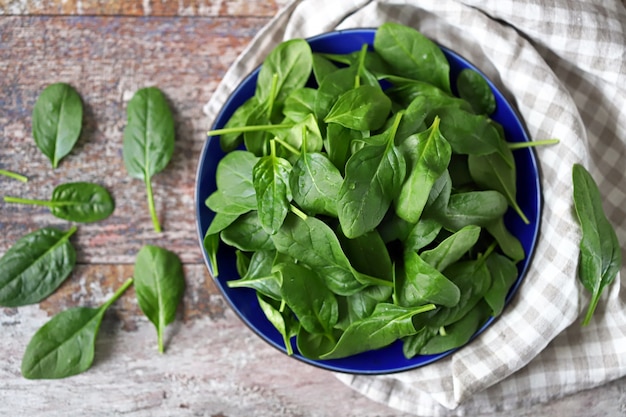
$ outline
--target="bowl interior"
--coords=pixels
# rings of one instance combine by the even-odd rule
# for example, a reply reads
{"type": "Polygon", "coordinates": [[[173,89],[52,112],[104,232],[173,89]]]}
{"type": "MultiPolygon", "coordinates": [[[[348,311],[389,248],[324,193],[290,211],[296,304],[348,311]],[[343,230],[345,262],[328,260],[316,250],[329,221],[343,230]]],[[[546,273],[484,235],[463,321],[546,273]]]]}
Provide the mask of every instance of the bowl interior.
{"type": "MultiPolygon", "coordinates": [[[[506,299],[507,304],[518,288],[530,264],[538,234],[541,209],[541,192],[537,164],[533,151],[529,148],[514,151],[517,173],[518,202],[531,223],[526,225],[511,209],[505,216],[505,222],[510,231],[519,239],[527,255],[518,265],[519,274],[506,299]]],[[[286,353],[281,335],[266,318],[260,308],[254,290],[242,288],[228,288],[226,281],[239,278],[235,266],[235,251],[223,245],[218,253],[219,276],[214,280],[228,302],[239,316],[256,334],[281,351],[286,353]]],[[[293,343],[294,357],[307,363],[333,371],[363,374],[376,374],[398,372],[422,366],[449,355],[452,351],[434,355],[425,355],[406,360],[402,352],[402,345],[399,341],[383,349],[363,353],[342,359],[328,360],[312,360],[301,356],[293,343]]],[[[209,137],[203,148],[197,172],[195,197],[197,229],[205,262],[210,270],[207,254],[203,247],[202,240],[215,214],[206,207],[204,201],[216,189],[215,176],[217,164],[224,155],[219,143],[219,137],[209,137]]],[[[373,45],[375,29],[355,29],[328,33],[307,40],[314,52],[342,54],[359,50],[364,43],[373,45]]],[[[493,84],[487,80],[494,93],[497,104],[495,113],[490,117],[503,126],[507,141],[518,142],[529,140],[524,125],[516,112],[493,84]]],[[[254,94],[258,69],[243,80],[224,105],[214,124],[213,129],[222,128],[236,109],[254,94]]],[[[455,52],[442,48],[450,64],[451,80],[455,80],[459,72],[465,68],[478,69],[455,52]]],[[[475,335],[481,333],[494,319],[490,318],[475,335]]]]}

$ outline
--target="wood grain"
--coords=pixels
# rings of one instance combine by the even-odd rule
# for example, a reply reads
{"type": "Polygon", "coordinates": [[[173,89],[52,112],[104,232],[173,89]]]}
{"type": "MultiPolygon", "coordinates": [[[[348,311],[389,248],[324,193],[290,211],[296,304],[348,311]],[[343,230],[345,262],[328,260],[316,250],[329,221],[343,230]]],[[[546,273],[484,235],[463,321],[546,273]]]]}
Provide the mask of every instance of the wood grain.
{"type": "Polygon", "coordinates": [[[129,16],[231,16],[239,17],[244,16],[260,16],[271,17],[289,1],[287,0],[267,0],[263,1],[235,0],[180,0],[176,1],[160,0],[105,1],[101,0],[67,0],[63,1],[53,0],[0,0],[0,14],[15,15],[21,14],[36,15],[106,15],[129,16]]]}

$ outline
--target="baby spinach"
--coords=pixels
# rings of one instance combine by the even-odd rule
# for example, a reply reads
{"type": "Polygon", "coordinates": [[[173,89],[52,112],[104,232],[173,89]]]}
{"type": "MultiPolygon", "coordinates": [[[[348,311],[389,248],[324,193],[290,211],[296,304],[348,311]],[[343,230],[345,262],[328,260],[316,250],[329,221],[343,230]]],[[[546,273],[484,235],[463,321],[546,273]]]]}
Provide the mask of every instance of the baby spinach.
{"type": "Polygon", "coordinates": [[[488,316],[500,314],[508,293],[518,275],[515,263],[526,256],[519,240],[508,231],[503,216],[510,206],[522,214],[516,201],[516,174],[512,150],[524,146],[505,142],[504,129],[488,117],[492,110],[489,85],[475,78],[481,74],[465,72],[456,80],[463,97],[453,96],[449,83],[450,67],[439,47],[415,30],[390,22],[378,29],[373,46],[363,45],[359,50],[345,54],[312,54],[302,39],[281,43],[262,64],[254,96],[236,109],[224,128],[208,132],[208,136],[218,136],[226,154],[216,168],[216,189],[204,201],[215,214],[203,240],[213,273],[217,274],[217,253],[222,243],[234,248],[237,276],[227,280],[228,287],[255,290],[260,308],[282,337],[288,354],[293,353],[293,337],[299,353],[308,358],[326,360],[380,348],[401,339],[406,357],[456,348],[468,341],[488,316]]]}
{"type": "Polygon", "coordinates": [[[490,115],[496,110],[496,102],[495,97],[489,85],[483,76],[470,68],[466,68],[460,72],[457,78],[456,83],[458,93],[461,98],[469,102],[476,113],[490,115]]]}
{"type": "Polygon", "coordinates": [[[573,195],[575,210],[581,227],[582,235],[580,242],[580,252],[578,272],[578,277],[585,288],[591,292],[591,300],[583,322],[583,326],[589,324],[604,289],[613,282],[621,267],[622,261],[621,248],[615,231],[605,214],[602,205],[602,199],[598,186],[589,172],[580,164],[574,164],[572,173],[573,185],[573,195]]]}
{"type": "Polygon", "coordinates": [[[293,168],[287,160],[276,156],[275,142],[271,141],[271,154],[261,158],[253,168],[253,183],[256,196],[259,220],[261,225],[268,234],[275,234],[282,224],[289,210],[290,203],[292,199],[291,189],[289,183],[289,174],[293,168]]]}
{"type": "Polygon", "coordinates": [[[354,238],[374,229],[381,221],[400,189],[404,180],[406,171],[406,164],[403,156],[394,144],[395,132],[401,116],[397,116],[395,124],[385,134],[385,143],[378,145],[372,145],[366,146],[352,155],[346,164],[345,178],[339,191],[338,208],[338,216],[344,234],[349,238],[354,238]]]}
{"type": "Polygon", "coordinates": [[[166,326],[175,320],[178,306],[182,298],[185,287],[184,274],[180,260],[176,254],[161,247],[150,245],[144,245],[137,255],[134,268],[134,285],[139,306],[148,319],[154,324],[157,330],[158,342],[158,349],[160,353],[164,353],[164,331],[166,326]]]}
{"type": "Polygon", "coordinates": [[[39,96],[33,108],[32,115],[32,133],[37,147],[50,159],[53,168],[57,168],[60,160],[70,153],[78,139],[82,128],[83,105],[79,95],[73,87],[65,83],[56,83],[47,86],[39,96]]]}
{"type": "Polygon", "coordinates": [[[9,307],[14,307],[37,303],[43,300],[58,288],[72,272],[76,262],[76,252],[69,239],[76,232],[77,228],[73,227],[66,232],[51,228],[43,228],[28,234],[18,240],[0,259],[0,306],[9,307]]]}
{"type": "Polygon", "coordinates": [[[126,281],[114,294],[111,298],[98,308],[77,307],[66,310],[56,315],[36,332],[30,341],[22,358],[21,371],[24,377],[30,379],[59,379],[82,373],[91,367],[95,352],[95,342],[104,314],[108,309],[126,290],[133,282],[132,278],[126,281]]]}
{"type": "Polygon", "coordinates": [[[27,199],[10,196],[5,196],[4,201],[10,203],[45,206],[49,208],[51,213],[55,216],[62,219],[77,222],[93,222],[105,219],[111,215],[114,210],[114,203],[112,198],[107,189],[97,184],[85,182],[73,182],[59,185],[54,189],[50,200],[45,200],[27,199]]]}
{"type": "Polygon", "coordinates": [[[151,181],[152,176],[162,171],[168,164],[173,154],[175,137],[174,119],[166,99],[162,92],[157,87],[147,87],[137,91],[128,103],[127,110],[127,122],[123,136],[123,159],[127,172],[131,177],[144,181],[146,189],[149,210],[155,232],[161,232],[161,228],[156,211],[151,181]]]}

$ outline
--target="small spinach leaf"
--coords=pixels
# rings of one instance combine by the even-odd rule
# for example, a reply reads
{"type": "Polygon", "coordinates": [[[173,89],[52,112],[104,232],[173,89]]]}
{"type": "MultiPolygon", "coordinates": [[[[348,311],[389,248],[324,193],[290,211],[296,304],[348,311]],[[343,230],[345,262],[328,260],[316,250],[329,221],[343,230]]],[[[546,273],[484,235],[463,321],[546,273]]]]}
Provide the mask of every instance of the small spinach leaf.
{"type": "Polygon", "coordinates": [[[69,231],[65,232],[52,228],[44,228],[28,234],[18,240],[0,259],[0,306],[9,307],[14,307],[37,303],[41,301],[54,292],[71,273],[76,263],[76,252],[69,239],[76,232],[76,227],[72,227],[69,231]]]}
{"type": "Polygon", "coordinates": [[[164,335],[165,327],[174,321],[178,306],[182,298],[185,287],[184,273],[179,257],[174,253],[158,246],[144,245],[137,255],[134,270],[134,281],[137,299],[139,306],[148,319],[154,324],[157,330],[158,342],[158,349],[160,353],[164,353],[164,335]]]}
{"type": "Polygon", "coordinates": [[[161,232],[161,228],[156,211],[151,182],[151,177],[165,168],[168,164],[173,154],[175,136],[173,116],[166,99],[161,91],[155,87],[149,87],[138,90],[128,103],[127,110],[127,124],[124,130],[123,139],[123,158],[126,169],[132,178],[143,180],[145,184],[149,210],[155,232],[161,232]]]}
{"type": "Polygon", "coordinates": [[[467,67],[459,73],[456,84],[458,93],[461,98],[469,102],[476,113],[490,115],[495,111],[496,107],[495,97],[489,85],[483,76],[479,73],[467,67]]]}
{"type": "Polygon", "coordinates": [[[51,161],[53,168],[57,167],[60,160],[70,153],[78,139],[82,128],[83,106],[80,97],[74,88],[64,83],[56,83],[47,86],[39,96],[33,108],[32,117],[32,133],[37,146],[51,161]]]}

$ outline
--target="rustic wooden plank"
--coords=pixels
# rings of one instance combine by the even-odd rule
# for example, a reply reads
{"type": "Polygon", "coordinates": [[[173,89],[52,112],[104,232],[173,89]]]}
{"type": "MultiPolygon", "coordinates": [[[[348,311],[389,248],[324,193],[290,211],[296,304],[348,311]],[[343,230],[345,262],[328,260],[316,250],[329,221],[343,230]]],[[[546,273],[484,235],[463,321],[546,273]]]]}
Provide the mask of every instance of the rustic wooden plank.
{"type": "MultiPolygon", "coordinates": [[[[211,18],[182,18],[160,19],[97,17],[8,17],[0,20],[0,92],[0,168],[21,172],[31,180],[25,184],[4,177],[0,178],[1,194],[35,198],[48,198],[56,184],[73,181],[90,181],[100,183],[109,189],[117,203],[115,213],[105,221],[81,225],[73,238],[80,263],[133,263],[135,254],[143,244],[150,243],[170,248],[179,254],[184,263],[202,263],[194,219],[194,187],[197,164],[209,125],[202,108],[233,61],[254,35],[268,20],[264,18],[215,19],[211,18]],[[147,208],[144,184],[127,176],[122,159],[122,135],[126,120],[126,105],[136,90],[149,85],[159,86],[169,99],[176,121],[176,144],[174,156],[167,169],[152,179],[158,213],[165,231],[160,235],[153,231],[147,208]],[[71,83],[81,95],[85,108],[83,131],[75,149],[53,170],[47,158],[36,148],[31,132],[31,111],[37,97],[46,84],[61,81],[71,83]]],[[[1,254],[23,234],[45,226],[68,228],[69,224],[50,215],[46,208],[0,203],[1,254]]]]}
{"type": "Polygon", "coordinates": [[[287,0],[271,0],[259,1],[237,0],[181,0],[177,1],[161,0],[104,1],[100,0],[67,0],[63,1],[55,0],[0,0],[0,14],[13,15],[106,15],[129,16],[216,16],[235,17],[250,16],[271,17],[289,1],[287,0]]]}

